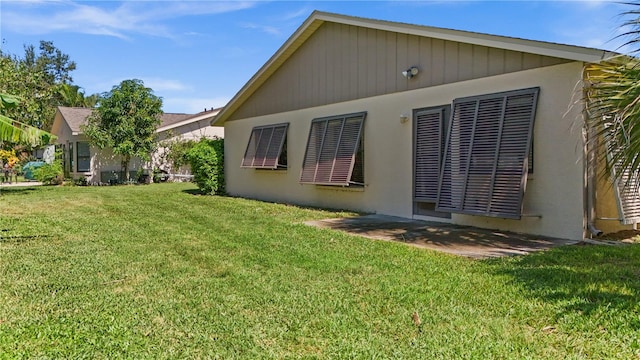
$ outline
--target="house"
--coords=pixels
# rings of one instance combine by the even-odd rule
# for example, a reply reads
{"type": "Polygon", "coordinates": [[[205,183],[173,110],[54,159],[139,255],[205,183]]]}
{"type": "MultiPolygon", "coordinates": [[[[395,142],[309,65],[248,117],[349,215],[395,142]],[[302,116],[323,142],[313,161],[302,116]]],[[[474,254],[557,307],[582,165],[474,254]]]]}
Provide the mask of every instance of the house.
{"type": "MultiPolygon", "coordinates": [[[[90,184],[105,183],[122,178],[121,172],[120,157],[113,154],[111,149],[100,149],[89,144],[87,137],[82,133],[82,125],[86,124],[88,118],[92,112],[90,108],[58,107],[51,132],[58,137],[58,145],[63,151],[65,173],[74,178],[85,177],[90,184]]],[[[173,169],[164,159],[163,154],[167,152],[167,144],[172,141],[189,140],[196,140],[203,137],[223,137],[224,132],[222,127],[215,127],[210,125],[211,119],[217,114],[220,109],[206,110],[197,114],[187,114],[165,113],[161,116],[161,123],[156,131],[159,144],[158,148],[152,155],[151,161],[147,164],[137,157],[132,159],[129,167],[131,179],[135,179],[139,170],[149,171],[158,168],[178,176],[188,173],[188,169],[173,169]]]]}
{"type": "Polygon", "coordinates": [[[264,200],[359,211],[569,239],[581,239],[592,234],[627,229],[640,220],[637,194],[623,194],[607,180],[595,174],[602,166],[586,156],[583,126],[585,107],[581,101],[584,64],[605,60],[617,54],[596,49],[462,31],[368,19],[315,11],[216,116],[212,124],[225,127],[225,181],[228,194],[264,200]]]}

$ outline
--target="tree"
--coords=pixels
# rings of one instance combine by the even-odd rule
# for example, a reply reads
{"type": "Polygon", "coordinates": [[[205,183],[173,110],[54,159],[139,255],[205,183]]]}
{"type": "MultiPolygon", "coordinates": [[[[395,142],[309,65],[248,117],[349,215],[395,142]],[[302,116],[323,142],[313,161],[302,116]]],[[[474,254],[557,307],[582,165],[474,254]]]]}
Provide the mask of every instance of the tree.
{"type": "MultiPolygon", "coordinates": [[[[585,69],[588,88],[585,94],[585,101],[588,114],[586,124],[586,130],[589,135],[589,149],[606,164],[604,175],[609,176],[627,186],[632,184],[640,173],[640,60],[634,56],[640,51],[637,47],[640,42],[640,10],[634,9],[622,14],[630,19],[623,23],[622,28],[627,30],[621,35],[629,38],[624,46],[629,46],[636,49],[631,51],[628,55],[622,55],[600,63],[588,64],[585,69]],[[637,176],[628,176],[633,173],[637,176]]],[[[638,8],[640,4],[629,4],[638,8]]]]}
{"type": "Polygon", "coordinates": [[[114,154],[121,156],[121,167],[127,182],[129,178],[128,168],[131,158],[136,156],[148,161],[156,143],[156,130],[160,123],[160,116],[162,112],[162,100],[153,94],[152,89],[146,88],[141,80],[124,80],[109,92],[102,94],[99,105],[94,111],[83,130],[92,144],[102,149],[109,147],[113,149],[114,154]]]}
{"type": "Polygon", "coordinates": [[[33,46],[25,46],[25,55],[21,58],[17,56],[0,52],[0,91],[18,96],[22,99],[22,106],[7,110],[6,115],[25,124],[48,130],[50,130],[54,117],[56,106],[63,105],[58,94],[58,85],[63,84],[69,84],[73,81],[69,73],[76,69],[76,64],[69,60],[69,56],[63,53],[54,46],[52,42],[41,41],[38,52],[33,46]]]}
{"type": "Polygon", "coordinates": [[[84,92],[80,86],[68,84],[64,83],[57,86],[57,95],[59,98],[59,104],[63,106],[76,107],[82,107],[91,108],[95,107],[97,103],[99,98],[99,94],[94,94],[86,97],[84,92]]]}
{"type": "Polygon", "coordinates": [[[70,72],[76,69],[76,63],[70,60],[68,55],[63,53],[53,45],[53,42],[47,41],[40,41],[39,48],[39,52],[37,54],[33,45],[24,46],[25,52],[25,56],[22,61],[30,70],[37,72],[42,72],[46,75],[45,80],[48,84],[73,83],[70,72]]]}

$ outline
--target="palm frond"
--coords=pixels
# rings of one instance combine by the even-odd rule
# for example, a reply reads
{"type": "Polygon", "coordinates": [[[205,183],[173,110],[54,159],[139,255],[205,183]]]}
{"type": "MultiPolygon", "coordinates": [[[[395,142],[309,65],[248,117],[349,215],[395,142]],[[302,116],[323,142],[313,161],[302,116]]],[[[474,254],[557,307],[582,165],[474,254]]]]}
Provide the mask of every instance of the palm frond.
{"type": "Polygon", "coordinates": [[[595,136],[589,141],[601,143],[602,147],[594,146],[599,155],[606,165],[606,175],[612,175],[616,181],[623,181],[627,186],[634,179],[628,174],[638,174],[640,169],[640,64],[637,59],[630,57],[619,57],[608,61],[587,65],[585,69],[585,77],[588,84],[585,94],[588,115],[586,125],[595,136]]]}

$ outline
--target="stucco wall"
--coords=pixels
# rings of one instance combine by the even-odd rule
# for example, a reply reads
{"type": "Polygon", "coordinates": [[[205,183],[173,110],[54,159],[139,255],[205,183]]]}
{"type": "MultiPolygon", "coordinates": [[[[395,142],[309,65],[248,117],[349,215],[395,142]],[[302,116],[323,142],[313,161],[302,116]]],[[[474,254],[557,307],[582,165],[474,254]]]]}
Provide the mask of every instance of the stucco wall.
{"type": "Polygon", "coordinates": [[[196,140],[204,137],[208,138],[219,137],[224,137],[224,128],[219,126],[210,126],[210,119],[206,119],[173,128],[162,132],[158,134],[160,141],[175,139],[196,140]]]}
{"type": "Polygon", "coordinates": [[[580,239],[583,235],[583,180],[581,126],[582,106],[572,104],[576,86],[582,75],[582,63],[565,64],[420,89],[264,116],[225,122],[225,159],[227,182],[227,190],[230,194],[266,200],[326,207],[351,209],[411,218],[413,214],[412,183],[412,120],[401,124],[400,114],[411,115],[412,109],[448,104],[455,98],[540,86],[540,91],[534,134],[534,173],[529,180],[524,201],[524,213],[542,216],[511,220],[454,214],[451,219],[453,223],[565,238],[580,239]],[[365,161],[364,166],[366,187],[355,190],[299,184],[299,178],[311,120],[315,118],[361,111],[368,111],[364,127],[365,161]],[[255,126],[288,122],[288,170],[265,170],[241,169],[240,165],[252,128],[255,126]]]}

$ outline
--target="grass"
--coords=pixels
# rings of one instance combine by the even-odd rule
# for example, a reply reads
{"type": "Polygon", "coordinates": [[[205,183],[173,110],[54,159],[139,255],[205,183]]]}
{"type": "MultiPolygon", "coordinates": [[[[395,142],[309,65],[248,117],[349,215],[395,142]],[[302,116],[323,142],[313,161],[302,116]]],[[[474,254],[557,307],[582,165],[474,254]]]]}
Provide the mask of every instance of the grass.
{"type": "Polygon", "coordinates": [[[0,358],[218,358],[222,359],[315,358],[382,358],[477,359],[498,358],[629,359],[640,358],[640,244],[621,247],[570,246],[528,256],[478,261],[387,242],[375,241],[301,224],[306,220],[352,215],[227,197],[197,196],[191,184],[155,184],[146,186],[100,187],[43,187],[2,189],[0,207],[0,358]],[[422,320],[417,327],[411,317],[416,311],[422,320]]]}

